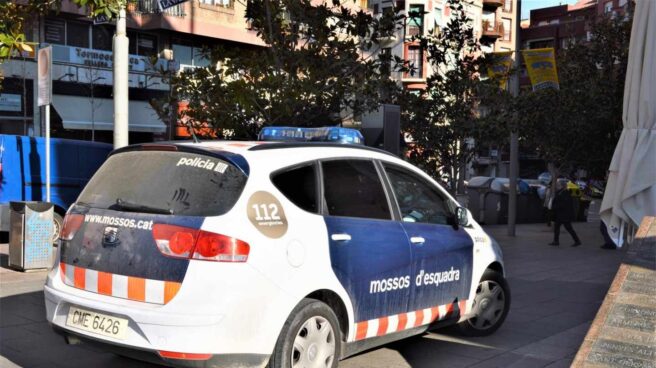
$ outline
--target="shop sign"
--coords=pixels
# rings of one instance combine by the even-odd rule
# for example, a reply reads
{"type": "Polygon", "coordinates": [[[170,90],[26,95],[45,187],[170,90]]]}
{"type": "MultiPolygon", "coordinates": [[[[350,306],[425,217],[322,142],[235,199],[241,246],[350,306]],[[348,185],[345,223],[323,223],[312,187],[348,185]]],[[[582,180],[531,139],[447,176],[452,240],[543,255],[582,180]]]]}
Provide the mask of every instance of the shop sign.
{"type": "Polygon", "coordinates": [[[0,93],[0,111],[18,112],[22,111],[21,95],[17,94],[0,93]]]}
{"type": "MultiPolygon", "coordinates": [[[[83,48],[71,47],[70,50],[69,62],[76,64],[85,65],[90,67],[111,69],[113,65],[113,53],[109,51],[96,50],[83,48]]],[[[142,56],[129,55],[129,68],[133,71],[145,71],[146,62],[142,56]]]]}

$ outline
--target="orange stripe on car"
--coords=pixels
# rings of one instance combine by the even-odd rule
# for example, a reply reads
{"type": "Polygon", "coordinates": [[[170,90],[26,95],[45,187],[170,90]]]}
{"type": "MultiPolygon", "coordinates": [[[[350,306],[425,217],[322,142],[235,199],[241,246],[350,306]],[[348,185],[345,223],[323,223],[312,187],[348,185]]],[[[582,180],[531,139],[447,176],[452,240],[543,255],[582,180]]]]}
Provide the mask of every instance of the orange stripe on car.
{"type": "Polygon", "coordinates": [[[128,279],[128,299],[140,301],[145,301],[145,279],[136,277],[129,276],[128,279]]]}
{"type": "Polygon", "coordinates": [[[362,321],[364,322],[359,322],[356,326],[356,340],[361,340],[365,338],[367,334],[368,328],[368,322],[366,321],[362,321]]]}
{"type": "Polygon", "coordinates": [[[356,341],[375,336],[380,336],[416,327],[424,326],[434,322],[458,315],[464,316],[467,301],[463,300],[456,303],[451,303],[414,311],[391,316],[386,316],[369,320],[362,321],[355,323],[355,335],[351,341],[356,341]],[[370,325],[377,330],[373,333],[367,331],[370,325]],[[396,326],[393,325],[396,321],[396,326]]]}
{"type": "Polygon", "coordinates": [[[87,269],[70,265],[64,263],[60,263],[59,270],[62,282],[67,285],[73,287],[98,294],[127,299],[154,304],[166,304],[175,297],[181,287],[181,283],[159,280],[154,280],[136,277],[126,276],[99,271],[87,269]]]}
{"type": "Polygon", "coordinates": [[[85,269],[80,267],[74,267],[74,287],[82,289],[85,289],[85,269]]]}
{"type": "Polygon", "coordinates": [[[98,293],[105,295],[112,295],[112,274],[110,273],[102,272],[98,272],[98,293]]]}
{"type": "Polygon", "coordinates": [[[164,304],[166,304],[175,297],[175,296],[178,292],[181,286],[181,284],[176,282],[171,282],[167,281],[165,282],[164,293],[164,304]]]}

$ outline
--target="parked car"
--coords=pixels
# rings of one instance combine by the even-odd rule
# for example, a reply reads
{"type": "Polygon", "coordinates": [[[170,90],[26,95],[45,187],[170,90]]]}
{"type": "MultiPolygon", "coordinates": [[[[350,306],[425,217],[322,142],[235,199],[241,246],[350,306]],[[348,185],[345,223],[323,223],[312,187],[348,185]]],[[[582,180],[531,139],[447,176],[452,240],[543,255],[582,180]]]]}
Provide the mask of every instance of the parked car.
{"type": "MultiPolygon", "coordinates": [[[[4,232],[9,231],[9,201],[46,201],[46,189],[45,138],[9,135],[0,135],[0,231],[4,232]]],[[[104,161],[112,150],[112,145],[103,143],[53,138],[51,142],[51,201],[54,205],[54,239],[58,238],[63,222],[63,217],[70,204],[75,200],[91,177],[104,161]]]]}
{"type": "Polygon", "coordinates": [[[44,289],[48,322],[71,343],[94,342],[125,356],[177,366],[299,367],[304,366],[337,367],[337,361],[361,351],[438,327],[454,325],[467,335],[488,335],[502,325],[511,304],[500,247],[445,190],[421,170],[385,152],[360,145],[325,143],[255,142],[206,142],[134,145],[114,151],[90,181],[66,216],[57,263],[48,275],[44,289]]]}

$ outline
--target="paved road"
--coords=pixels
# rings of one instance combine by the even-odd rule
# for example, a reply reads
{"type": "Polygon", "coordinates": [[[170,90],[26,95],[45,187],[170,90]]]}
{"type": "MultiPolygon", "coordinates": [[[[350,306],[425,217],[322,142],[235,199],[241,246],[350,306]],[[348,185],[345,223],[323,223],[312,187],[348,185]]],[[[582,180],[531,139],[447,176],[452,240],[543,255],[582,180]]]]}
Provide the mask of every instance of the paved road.
{"type": "MultiPolygon", "coordinates": [[[[491,226],[486,229],[502,244],[512,296],[512,307],[506,323],[493,336],[482,338],[465,338],[445,333],[431,333],[399,342],[347,359],[340,364],[341,368],[394,367],[434,368],[438,367],[569,367],[593,319],[618,268],[624,252],[600,250],[598,246],[601,242],[597,223],[574,225],[585,244],[578,248],[546,246],[552,236],[545,225],[519,225],[515,239],[505,236],[505,226],[491,226]]],[[[156,367],[151,365],[115,356],[84,345],[66,346],[62,339],[51,331],[46,321],[41,288],[45,273],[21,274],[6,269],[7,260],[5,255],[0,255],[0,367],[156,367]]],[[[568,234],[563,234],[564,244],[568,244],[568,234]]],[[[6,254],[6,247],[0,246],[0,253],[6,254]]]]}

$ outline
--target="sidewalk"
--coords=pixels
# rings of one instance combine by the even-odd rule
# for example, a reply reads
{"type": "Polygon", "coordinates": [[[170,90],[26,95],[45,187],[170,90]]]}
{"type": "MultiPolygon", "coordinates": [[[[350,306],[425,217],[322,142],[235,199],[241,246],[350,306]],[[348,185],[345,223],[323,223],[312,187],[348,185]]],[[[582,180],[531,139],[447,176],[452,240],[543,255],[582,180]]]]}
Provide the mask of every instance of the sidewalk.
{"type": "MultiPolygon", "coordinates": [[[[567,233],[562,234],[560,247],[547,246],[552,236],[550,228],[543,224],[517,225],[517,237],[507,237],[506,226],[490,226],[485,229],[499,241],[503,249],[507,273],[512,295],[512,306],[505,324],[492,336],[481,338],[465,338],[440,331],[390,344],[340,362],[342,368],[411,367],[415,368],[456,367],[569,367],[606,294],[625,252],[603,250],[598,247],[602,242],[597,223],[575,223],[574,227],[583,241],[583,245],[576,248],[569,247],[570,239],[567,233]]],[[[84,345],[67,346],[61,337],[54,334],[46,321],[42,290],[46,272],[22,273],[7,269],[6,246],[0,245],[0,367],[78,367],[82,366],[103,367],[150,367],[154,366],[108,354],[84,345]]]]}

